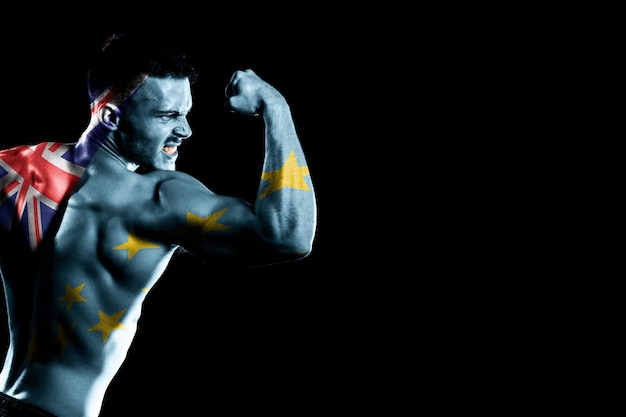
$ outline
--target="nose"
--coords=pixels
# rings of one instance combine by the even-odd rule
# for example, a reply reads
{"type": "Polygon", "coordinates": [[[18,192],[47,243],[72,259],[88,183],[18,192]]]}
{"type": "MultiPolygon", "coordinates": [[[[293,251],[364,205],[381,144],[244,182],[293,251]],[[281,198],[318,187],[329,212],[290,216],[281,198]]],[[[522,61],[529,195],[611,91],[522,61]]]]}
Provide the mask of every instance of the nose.
{"type": "Polygon", "coordinates": [[[190,137],[192,133],[192,130],[188,121],[186,118],[181,118],[179,123],[174,129],[174,134],[182,139],[186,139],[190,137]]]}

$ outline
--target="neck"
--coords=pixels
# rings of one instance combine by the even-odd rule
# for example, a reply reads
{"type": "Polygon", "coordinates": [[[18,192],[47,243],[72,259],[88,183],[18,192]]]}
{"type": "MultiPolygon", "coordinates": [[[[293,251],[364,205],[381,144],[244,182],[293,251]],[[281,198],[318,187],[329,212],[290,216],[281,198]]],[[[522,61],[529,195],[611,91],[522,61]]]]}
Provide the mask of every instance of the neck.
{"type": "Polygon", "coordinates": [[[135,171],[139,166],[124,156],[114,140],[114,132],[110,129],[106,128],[104,124],[96,122],[92,120],[88,128],[83,133],[76,144],[75,148],[83,157],[85,167],[98,150],[102,150],[108,154],[126,168],[131,171],[135,171]]]}

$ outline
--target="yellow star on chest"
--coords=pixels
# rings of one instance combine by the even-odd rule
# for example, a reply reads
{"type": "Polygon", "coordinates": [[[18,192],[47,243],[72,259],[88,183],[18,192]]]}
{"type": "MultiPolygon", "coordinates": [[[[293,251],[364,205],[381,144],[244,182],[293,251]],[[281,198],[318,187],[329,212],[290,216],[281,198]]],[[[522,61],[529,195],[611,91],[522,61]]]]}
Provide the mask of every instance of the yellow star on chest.
{"type": "Polygon", "coordinates": [[[161,247],[145,239],[138,237],[131,233],[128,233],[128,240],[124,243],[114,247],[114,250],[128,250],[128,258],[129,260],[139,251],[143,249],[157,248],[161,247]]]}
{"type": "Polygon", "coordinates": [[[272,171],[262,172],[261,178],[269,182],[269,184],[258,198],[261,199],[274,192],[282,188],[287,187],[306,191],[310,191],[310,190],[304,178],[309,172],[308,166],[299,166],[296,159],[294,150],[292,151],[283,165],[280,169],[272,171]]]}

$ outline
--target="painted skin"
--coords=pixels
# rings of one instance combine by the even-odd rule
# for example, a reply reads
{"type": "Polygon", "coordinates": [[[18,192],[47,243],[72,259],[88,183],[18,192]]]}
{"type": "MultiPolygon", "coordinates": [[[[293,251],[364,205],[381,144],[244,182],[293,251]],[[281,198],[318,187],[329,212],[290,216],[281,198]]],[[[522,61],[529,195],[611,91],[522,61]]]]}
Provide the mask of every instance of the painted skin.
{"type": "Polygon", "coordinates": [[[265,157],[257,201],[251,204],[238,198],[216,195],[191,176],[174,170],[179,147],[192,133],[186,117],[192,106],[190,83],[187,79],[147,78],[122,110],[105,106],[91,118],[89,136],[102,142],[69,199],[57,232],[52,239],[44,239],[35,254],[37,261],[29,267],[15,266],[14,248],[9,250],[7,239],[0,235],[0,257],[10,319],[10,345],[0,380],[0,391],[64,417],[96,417],[100,412],[106,390],[125,359],[136,332],[142,304],[150,289],[162,274],[179,246],[209,261],[231,265],[265,265],[303,258],[310,253],[316,226],[316,202],[312,184],[287,103],[280,94],[251,70],[235,72],[228,87],[232,92],[227,104],[236,112],[261,115],[265,122],[265,157]],[[36,302],[28,309],[20,308],[19,299],[31,296],[36,302]],[[27,274],[33,285],[21,285],[16,273],[27,274]],[[154,169],[144,175],[132,171],[140,165],[154,169]],[[96,124],[104,132],[94,136],[96,124]]]}

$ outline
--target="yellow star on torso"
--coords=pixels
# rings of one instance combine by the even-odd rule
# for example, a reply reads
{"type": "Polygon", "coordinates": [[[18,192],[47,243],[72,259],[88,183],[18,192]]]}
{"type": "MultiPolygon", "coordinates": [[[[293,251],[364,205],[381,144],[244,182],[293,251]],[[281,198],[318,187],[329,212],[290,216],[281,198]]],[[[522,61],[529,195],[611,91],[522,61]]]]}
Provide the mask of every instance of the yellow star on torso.
{"type": "Polygon", "coordinates": [[[130,260],[139,250],[146,249],[155,248],[159,248],[159,246],[145,239],[137,237],[131,233],[128,233],[128,241],[113,248],[115,250],[128,250],[128,259],[130,260]]]}
{"type": "Polygon", "coordinates": [[[36,354],[36,336],[33,332],[33,334],[31,337],[28,342],[27,351],[27,355],[26,362],[29,363],[32,361],[36,354]]]}
{"type": "Polygon", "coordinates": [[[261,178],[264,180],[269,181],[269,184],[258,198],[261,199],[274,192],[284,187],[288,187],[296,189],[308,191],[310,190],[304,178],[309,172],[308,166],[299,166],[296,159],[294,150],[289,155],[283,166],[278,170],[263,172],[261,178]]]}
{"type": "Polygon", "coordinates": [[[70,310],[74,302],[85,302],[88,300],[79,294],[85,285],[84,283],[73,289],[67,282],[65,285],[66,289],[66,293],[62,296],[57,299],[59,301],[66,301],[67,312],[70,310]]]}
{"type": "Polygon", "coordinates": [[[72,333],[73,329],[76,324],[76,320],[68,326],[62,326],[61,323],[58,323],[57,328],[57,340],[61,347],[61,356],[63,356],[68,343],[77,341],[75,337],[72,333]]]}
{"type": "Polygon", "coordinates": [[[125,327],[119,320],[126,310],[124,309],[110,316],[106,314],[100,310],[98,311],[100,319],[100,322],[87,330],[90,331],[102,331],[102,342],[105,343],[108,338],[113,330],[119,330],[125,328],[125,327]]]}

